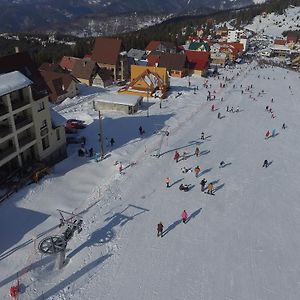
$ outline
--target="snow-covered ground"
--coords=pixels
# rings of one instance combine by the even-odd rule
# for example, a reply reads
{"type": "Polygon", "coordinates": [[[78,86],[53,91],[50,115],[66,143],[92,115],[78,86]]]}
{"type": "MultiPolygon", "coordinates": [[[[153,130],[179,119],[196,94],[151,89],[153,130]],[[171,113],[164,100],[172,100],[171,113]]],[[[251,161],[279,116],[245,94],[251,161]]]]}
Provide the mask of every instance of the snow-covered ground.
{"type": "MultiPolygon", "coordinates": [[[[298,73],[276,68],[256,69],[253,63],[233,70],[221,70],[220,79],[209,78],[210,92],[216,91],[216,101],[205,101],[209,90],[203,86],[204,79],[193,75],[189,89],[187,78],[171,80],[171,93],[159,109],[159,102],[150,101],[148,118],[146,108],[133,116],[112,112],[104,112],[104,132],[106,137],[115,139],[116,145],[106,149],[110,156],[98,164],[90,159],[77,156],[77,146],[70,146],[68,158],[55,166],[52,173],[38,184],[33,184],[23,189],[1,204],[0,233],[0,299],[9,299],[8,292],[19,276],[22,294],[19,299],[56,299],[159,300],[163,299],[246,300],[265,300],[300,299],[300,247],[299,230],[300,226],[299,145],[300,81],[298,73]],[[60,271],[53,270],[53,258],[37,254],[36,247],[42,237],[62,234],[62,228],[58,228],[59,216],[56,208],[82,214],[84,222],[83,231],[74,235],[67,248],[68,264],[60,271]],[[204,177],[210,182],[214,182],[215,196],[201,193],[199,182],[204,177]],[[171,133],[163,139],[160,158],[153,157],[163,136],[155,133],[159,129],[167,130],[171,133]],[[182,174],[181,167],[194,168],[197,164],[201,167],[199,179],[192,173],[182,174]],[[176,148],[180,153],[187,152],[187,160],[174,163],[173,156],[176,148]],[[164,225],[165,234],[163,238],[156,237],[156,225],[161,221],[164,225]],[[190,216],[187,224],[181,223],[180,214],[184,208],[190,216]],[[120,175],[113,161],[121,161],[126,170],[120,175]],[[183,192],[178,189],[180,183],[192,184],[189,192],[183,192]],[[225,88],[219,88],[224,76],[233,79],[225,88]],[[265,140],[266,130],[277,131],[274,137],[265,140]],[[240,112],[226,112],[226,106],[240,107],[240,112]],[[168,175],[171,179],[171,187],[167,190],[164,181],[168,175]],[[264,109],[268,105],[274,110],[275,119],[264,109]],[[193,155],[197,144],[202,154],[198,158],[193,155]],[[138,128],[141,124],[146,132],[141,139],[138,128]],[[268,168],[261,168],[265,158],[271,162],[268,168]],[[227,164],[223,169],[218,167],[223,159],[227,164]],[[206,137],[205,141],[200,139],[202,130],[206,137]],[[280,129],[285,121],[287,129],[280,129]],[[216,118],[220,111],[222,119],[216,118]],[[216,110],[210,111],[213,103],[216,110]],[[179,91],[183,95],[175,97],[179,91]]],[[[56,108],[64,117],[84,119],[89,126],[81,131],[87,138],[87,147],[98,149],[98,114],[92,110],[92,101],[98,91],[67,102],[56,108]]]]}
{"type": "Polygon", "coordinates": [[[253,19],[253,23],[249,25],[245,26],[245,28],[258,33],[262,33],[269,36],[276,38],[282,36],[282,32],[290,30],[300,30],[300,6],[296,7],[290,7],[286,9],[285,14],[280,15],[274,14],[276,13],[267,14],[265,18],[261,16],[257,16],[253,19]]]}

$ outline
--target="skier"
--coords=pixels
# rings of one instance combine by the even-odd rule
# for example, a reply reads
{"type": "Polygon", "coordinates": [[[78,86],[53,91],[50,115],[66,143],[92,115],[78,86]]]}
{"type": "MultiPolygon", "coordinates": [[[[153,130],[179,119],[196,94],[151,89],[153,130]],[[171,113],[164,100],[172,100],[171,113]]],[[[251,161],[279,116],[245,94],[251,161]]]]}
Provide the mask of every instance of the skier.
{"type": "Polygon", "coordinates": [[[201,140],[204,140],[204,132],[202,132],[201,135],[201,140]]]}
{"type": "Polygon", "coordinates": [[[266,106],[265,110],[266,108],[266,112],[267,110],[268,112],[269,106],[266,106]]]}
{"type": "Polygon", "coordinates": [[[179,186],[179,190],[182,190],[186,192],[189,190],[189,186],[186,184],[182,184],[179,186]]]}
{"type": "Polygon", "coordinates": [[[284,123],[283,122],[282,129],[286,129],[286,124],[284,123]]]}
{"type": "Polygon", "coordinates": [[[229,112],[229,106],[227,106],[226,109],[227,112],[229,112]]]}
{"type": "Polygon", "coordinates": [[[185,167],[182,167],[181,170],[183,174],[184,172],[184,174],[188,172],[190,170],[185,167]]]}
{"type": "Polygon", "coordinates": [[[197,165],[194,170],[195,174],[196,179],[197,178],[200,172],[201,171],[199,166],[197,165]]]}
{"type": "Polygon", "coordinates": [[[200,151],[198,147],[196,147],[195,152],[196,153],[194,153],[196,157],[199,157],[200,151]]]}
{"type": "Polygon", "coordinates": [[[230,112],[234,112],[234,110],[233,105],[230,110],[230,112]]]}
{"type": "Polygon", "coordinates": [[[213,104],[211,107],[212,112],[213,110],[214,112],[214,108],[215,108],[213,104]]]}
{"type": "Polygon", "coordinates": [[[187,212],[186,211],[185,209],[181,214],[181,216],[183,223],[186,223],[188,216],[187,212]]]}
{"type": "Polygon", "coordinates": [[[166,186],[168,189],[170,186],[170,179],[168,176],[165,180],[166,186]]]}
{"type": "Polygon", "coordinates": [[[270,136],[270,131],[268,130],[265,135],[265,139],[268,139],[270,136]]]}
{"type": "Polygon", "coordinates": [[[221,120],[221,113],[219,111],[217,116],[219,120],[220,118],[221,120]]]}
{"type": "Polygon", "coordinates": [[[122,164],[120,162],[119,164],[119,174],[122,174],[123,168],[122,164]]]}
{"type": "Polygon", "coordinates": [[[157,223],[157,237],[163,237],[163,227],[164,227],[161,221],[158,225],[157,223]]]}
{"type": "Polygon", "coordinates": [[[205,178],[203,178],[200,183],[201,187],[201,191],[204,192],[205,186],[205,185],[207,182],[205,178]]]}
{"type": "Polygon", "coordinates": [[[112,148],[113,146],[115,142],[116,141],[112,138],[111,137],[110,144],[112,148]]]}
{"type": "Polygon", "coordinates": [[[206,189],[208,189],[207,193],[213,195],[213,183],[212,182],[208,184],[208,188],[206,189]]]}
{"type": "Polygon", "coordinates": [[[186,160],[187,151],[186,153],[184,150],[182,157],[183,160],[186,160]]]}
{"type": "Polygon", "coordinates": [[[174,159],[176,162],[177,164],[180,157],[180,155],[178,151],[175,151],[174,158],[174,159]]]}
{"type": "Polygon", "coordinates": [[[264,160],[263,166],[261,167],[266,167],[267,168],[269,164],[268,161],[269,160],[264,160]]]}
{"type": "Polygon", "coordinates": [[[239,112],[240,111],[239,106],[237,106],[236,111],[237,112],[239,112]]]}

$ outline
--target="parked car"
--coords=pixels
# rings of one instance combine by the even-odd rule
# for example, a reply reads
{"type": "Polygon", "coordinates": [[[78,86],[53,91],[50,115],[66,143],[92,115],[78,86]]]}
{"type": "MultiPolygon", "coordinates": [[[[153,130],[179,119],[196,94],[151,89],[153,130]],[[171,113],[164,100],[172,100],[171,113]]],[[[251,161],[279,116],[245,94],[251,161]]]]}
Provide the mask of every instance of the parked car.
{"type": "Polygon", "coordinates": [[[72,129],[81,129],[86,128],[86,124],[84,124],[84,121],[77,120],[71,119],[72,120],[68,120],[65,125],[65,128],[72,129]]]}
{"type": "Polygon", "coordinates": [[[126,85],[127,81],[125,80],[121,80],[123,81],[119,81],[115,84],[118,86],[122,86],[126,85]]]}

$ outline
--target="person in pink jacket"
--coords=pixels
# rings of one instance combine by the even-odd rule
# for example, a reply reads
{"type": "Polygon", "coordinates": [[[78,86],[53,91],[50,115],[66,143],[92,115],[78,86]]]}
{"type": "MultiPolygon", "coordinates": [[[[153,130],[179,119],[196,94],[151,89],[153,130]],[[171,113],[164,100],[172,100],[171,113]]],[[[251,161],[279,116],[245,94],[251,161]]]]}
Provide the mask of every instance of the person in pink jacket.
{"type": "Polygon", "coordinates": [[[181,214],[181,216],[183,223],[186,223],[188,216],[187,212],[186,211],[185,209],[181,214]]]}

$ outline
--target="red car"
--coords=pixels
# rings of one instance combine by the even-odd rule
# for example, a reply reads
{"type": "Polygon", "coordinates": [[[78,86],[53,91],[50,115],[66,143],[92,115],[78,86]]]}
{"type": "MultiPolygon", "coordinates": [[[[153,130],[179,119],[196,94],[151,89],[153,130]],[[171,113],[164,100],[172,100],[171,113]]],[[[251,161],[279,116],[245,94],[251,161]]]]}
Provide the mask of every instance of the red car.
{"type": "Polygon", "coordinates": [[[73,119],[69,119],[69,121],[68,119],[65,125],[65,128],[72,129],[81,129],[86,128],[86,124],[84,124],[84,121],[80,120],[73,119]]]}

